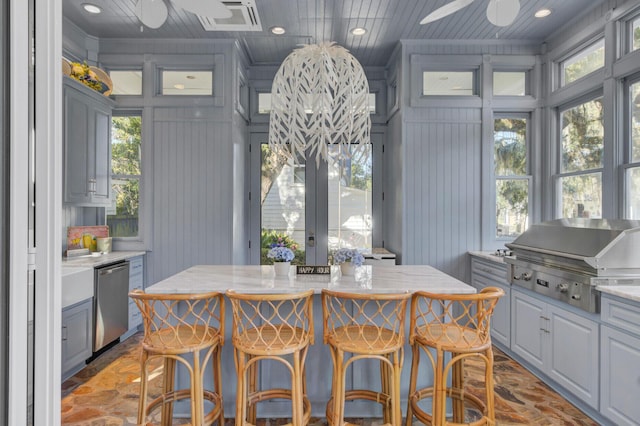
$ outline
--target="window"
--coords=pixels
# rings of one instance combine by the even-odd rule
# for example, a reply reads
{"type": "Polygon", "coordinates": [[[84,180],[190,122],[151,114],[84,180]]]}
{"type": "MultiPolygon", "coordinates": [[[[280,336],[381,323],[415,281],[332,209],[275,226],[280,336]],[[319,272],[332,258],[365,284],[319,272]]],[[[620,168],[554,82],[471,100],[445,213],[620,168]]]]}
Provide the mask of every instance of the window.
{"type": "Polygon", "coordinates": [[[107,209],[107,224],[110,229],[110,235],[114,237],[134,238],[138,240],[140,225],[140,192],[141,170],[141,138],[142,118],[140,113],[120,116],[114,116],[112,122],[111,159],[112,187],[112,206],[107,209]]]}
{"type": "Polygon", "coordinates": [[[628,140],[627,152],[628,152],[625,168],[625,218],[638,220],[640,217],[640,80],[627,85],[626,91],[629,107],[626,121],[629,137],[624,139],[628,140]]]}
{"type": "Polygon", "coordinates": [[[440,95],[445,96],[471,96],[476,93],[475,80],[475,71],[423,71],[423,95],[428,96],[440,95]]]}
{"type": "Polygon", "coordinates": [[[495,71],[493,74],[493,92],[494,96],[524,96],[526,93],[526,72],[503,72],[495,71]]]}
{"type": "Polygon", "coordinates": [[[113,83],[112,95],[142,95],[142,71],[138,70],[121,70],[117,71],[110,71],[109,75],[113,83]]]}
{"type": "Polygon", "coordinates": [[[561,62],[561,85],[563,86],[579,79],[603,67],[605,55],[604,49],[604,39],[599,40],[561,62]]]}
{"type": "MultiPolygon", "coordinates": [[[[271,111],[271,93],[258,93],[258,114],[269,114],[271,111]]],[[[369,93],[368,98],[368,109],[371,114],[376,114],[376,93],[369,93]]]]}
{"type": "Polygon", "coordinates": [[[635,51],[640,49],[640,16],[633,18],[629,23],[628,29],[629,35],[628,39],[629,41],[629,51],[635,51]]]}
{"type": "Polygon", "coordinates": [[[162,70],[161,73],[162,88],[161,95],[174,95],[191,96],[196,95],[205,96],[209,96],[213,95],[213,71],[196,71],[190,70],[178,71],[162,70]]]}
{"type": "Polygon", "coordinates": [[[559,211],[562,217],[589,217],[600,218],[602,214],[602,171],[603,163],[602,159],[604,144],[603,106],[602,97],[560,111],[561,130],[559,187],[560,195],[559,199],[560,205],[559,211]]]}
{"type": "Polygon", "coordinates": [[[527,118],[514,115],[508,116],[494,118],[494,168],[496,199],[496,234],[496,238],[514,238],[527,229],[529,222],[529,210],[530,178],[527,174],[528,166],[527,157],[528,145],[527,118]]]}

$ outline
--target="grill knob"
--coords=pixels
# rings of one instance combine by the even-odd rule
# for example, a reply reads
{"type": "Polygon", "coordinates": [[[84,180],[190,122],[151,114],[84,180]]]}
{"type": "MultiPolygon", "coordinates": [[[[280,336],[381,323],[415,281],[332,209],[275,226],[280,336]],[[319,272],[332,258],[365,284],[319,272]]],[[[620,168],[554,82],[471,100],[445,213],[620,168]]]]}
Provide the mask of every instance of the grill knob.
{"type": "Polygon", "coordinates": [[[520,276],[514,275],[514,280],[519,280],[530,281],[532,277],[532,273],[530,272],[524,272],[519,275],[520,276]]]}
{"type": "Polygon", "coordinates": [[[569,288],[569,285],[565,283],[561,283],[556,285],[556,290],[560,292],[561,293],[567,293],[569,288]]]}
{"type": "Polygon", "coordinates": [[[580,294],[574,294],[576,295],[572,295],[571,298],[574,300],[580,300],[581,298],[580,294]]]}

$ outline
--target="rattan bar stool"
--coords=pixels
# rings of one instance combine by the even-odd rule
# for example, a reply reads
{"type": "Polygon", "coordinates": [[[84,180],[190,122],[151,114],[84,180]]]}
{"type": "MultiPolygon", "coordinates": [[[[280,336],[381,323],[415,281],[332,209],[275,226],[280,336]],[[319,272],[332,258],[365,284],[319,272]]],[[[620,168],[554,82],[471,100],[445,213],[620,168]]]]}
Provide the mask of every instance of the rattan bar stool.
{"type": "Polygon", "coordinates": [[[138,424],[145,424],[146,417],[158,406],[162,406],[161,425],[171,425],[173,415],[173,402],[182,399],[190,399],[191,407],[191,424],[196,425],[212,424],[217,420],[219,425],[224,425],[221,376],[221,348],[224,342],[223,330],[224,322],[224,303],[223,294],[216,292],[197,294],[156,294],[144,293],[141,289],[128,293],[142,313],[144,332],[141,348],[141,380],[138,415],[138,424]],[[147,399],[149,373],[148,368],[151,361],[158,358],[163,359],[163,393],[148,403],[147,399]],[[174,390],[176,361],[185,366],[190,375],[190,389],[174,390]],[[214,380],[214,391],[205,390],[203,385],[206,366],[211,361],[214,380]],[[213,404],[213,408],[205,415],[204,411],[205,399],[213,404]]]}
{"type": "Polygon", "coordinates": [[[324,343],[330,346],[333,362],[333,375],[331,397],[327,404],[326,415],[329,425],[338,426],[345,426],[345,401],[362,399],[377,402],[382,405],[383,423],[395,426],[401,425],[402,417],[400,402],[400,377],[404,355],[406,306],[411,293],[393,294],[365,294],[345,293],[322,289],[322,296],[324,335],[324,343]],[[345,389],[345,374],[349,366],[360,359],[376,359],[380,361],[381,391],[366,389],[345,389]],[[345,360],[345,353],[354,354],[345,360]]]}
{"type": "Polygon", "coordinates": [[[504,295],[504,290],[494,287],[487,287],[477,294],[462,295],[458,294],[435,294],[424,292],[414,292],[411,304],[410,342],[413,354],[406,425],[411,426],[414,416],[423,423],[434,425],[495,425],[493,367],[493,354],[490,333],[490,319],[498,299],[504,295]],[[485,364],[485,403],[481,398],[466,391],[464,387],[463,368],[464,360],[470,358],[478,358],[485,364]],[[417,379],[421,350],[428,356],[433,372],[434,379],[433,386],[417,389],[417,379]],[[481,417],[466,423],[465,404],[479,411],[481,417]],[[418,404],[425,398],[432,398],[432,410],[430,414],[423,410],[418,404]],[[451,421],[447,420],[446,403],[448,397],[452,402],[452,414],[451,421]],[[448,374],[451,373],[451,386],[447,385],[448,374]]]}
{"type": "Polygon", "coordinates": [[[311,405],[306,395],[305,362],[309,346],[314,343],[314,333],[312,311],[313,290],[288,294],[242,294],[229,289],[226,293],[231,302],[233,317],[233,329],[232,336],[237,374],[236,426],[256,425],[257,402],[274,399],[290,399],[292,407],[292,426],[308,425],[311,415],[311,405]],[[291,374],[291,388],[258,389],[258,366],[260,360],[274,360],[283,364],[291,374]]]}

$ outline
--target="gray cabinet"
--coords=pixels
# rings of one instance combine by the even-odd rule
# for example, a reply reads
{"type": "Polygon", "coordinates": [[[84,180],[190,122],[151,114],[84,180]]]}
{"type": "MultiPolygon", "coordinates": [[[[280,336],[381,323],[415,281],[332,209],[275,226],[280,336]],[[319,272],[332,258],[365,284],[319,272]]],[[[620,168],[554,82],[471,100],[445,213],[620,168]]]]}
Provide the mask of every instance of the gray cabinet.
{"type": "Polygon", "coordinates": [[[640,425],[640,405],[637,400],[640,393],[640,304],[634,304],[607,296],[603,293],[602,304],[602,319],[604,323],[601,329],[601,398],[600,413],[618,425],[640,425]]]}
{"type": "Polygon", "coordinates": [[[599,325],[595,320],[577,314],[516,289],[512,287],[511,296],[512,322],[511,329],[511,350],[516,354],[567,390],[593,408],[599,409],[599,382],[598,377],[599,361],[599,325]],[[571,354],[581,354],[576,356],[571,354]]]}
{"type": "Polygon", "coordinates": [[[85,366],[85,361],[92,356],[93,330],[93,297],[65,308],[62,312],[62,335],[61,356],[62,362],[61,366],[62,376],[62,380],[65,380],[80,370],[85,366]]]}
{"type": "Polygon", "coordinates": [[[76,205],[93,206],[108,205],[110,201],[110,136],[112,111],[114,104],[112,100],[74,80],[65,77],[63,87],[64,94],[63,101],[64,129],[64,202],[76,205]]]}
{"type": "Polygon", "coordinates": [[[487,261],[477,258],[472,258],[472,266],[471,270],[472,276],[472,285],[479,291],[486,287],[490,286],[499,287],[505,291],[505,295],[498,302],[495,308],[491,321],[491,335],[493,343],[498,343],[504,346],[504,348],[509,348],[511,337],[511,305],[510,296],[511,288],[507,281],[507,268],[505,264],[487,261]]]}
{"type": "MultiPolygon", "coordinates": [[[[129,279],[129,292],[136,290],[142,290],[144,287],[144,256],[140,256],[129,259],[130,264],[129,279]]],[[[133,299],[129,298],[129,331],[135,332],[137,328],[142,322],[141,312],[137,307],[133,299]]]]}

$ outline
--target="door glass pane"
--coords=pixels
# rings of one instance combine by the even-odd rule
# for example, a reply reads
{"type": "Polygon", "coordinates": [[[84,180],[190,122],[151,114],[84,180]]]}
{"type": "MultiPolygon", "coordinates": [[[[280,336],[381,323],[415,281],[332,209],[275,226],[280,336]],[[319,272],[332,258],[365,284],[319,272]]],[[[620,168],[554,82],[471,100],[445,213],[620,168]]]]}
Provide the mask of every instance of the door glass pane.
{"type": "Polygon", "coordinates": [[[272,264],[274,260],[267,258],[267,253],[273,244],[282,244],[294,250],[295,257],[291,264],[305,265],[305,249],[304,245],[305,227],[305,164],[303,158],[296,162],[270,149],[267,144],[261,144],[261,191],[260,195],[261,211],[261,264],[272,264]]]}
{"type": "Polygon", "coordinates": [[[328,249],[330,253],[339,248],[356,248],[369,251],[372,247],[372,144],[361,146],[350,146],[351,158],[345,158],[339,155],[340,146],[334,145],[330,146],[330,158],[328,162],[328,249]]]}
{"type": "Polygon", "coordinates": [[[602,167],[602,157],[604,141],[603,107],[601,99],[596,99],[566,110],[562,112],[562,134],[562,157],[561,172],[571,172],[593,169],[602,167]]]}
{"type": "Polygon", "coordinates": [[[562,193],[562,218],[574,218],[578,217],[591,218],[602,218],[602,204],[601,200],[602,188],[602,174],[599,172],[587,174],[570,176],[560,178],[562,193]]]}

